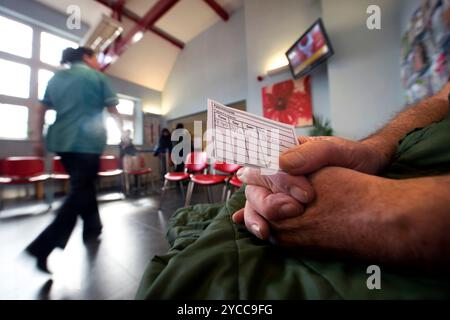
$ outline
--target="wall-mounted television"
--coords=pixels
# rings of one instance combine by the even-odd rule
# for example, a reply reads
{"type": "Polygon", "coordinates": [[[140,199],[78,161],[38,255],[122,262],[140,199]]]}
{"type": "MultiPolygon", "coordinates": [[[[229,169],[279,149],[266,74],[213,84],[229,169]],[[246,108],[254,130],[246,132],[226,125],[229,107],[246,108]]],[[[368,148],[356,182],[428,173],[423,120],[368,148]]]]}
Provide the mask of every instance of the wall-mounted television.
{"type": "Polygon", "coordinates": [[[323,24],[322,20],[318,19],[289,49],[286,54],[293,77],[296,79],[309,74],[313,69],[333,55],[334,51],[323,24]]]}

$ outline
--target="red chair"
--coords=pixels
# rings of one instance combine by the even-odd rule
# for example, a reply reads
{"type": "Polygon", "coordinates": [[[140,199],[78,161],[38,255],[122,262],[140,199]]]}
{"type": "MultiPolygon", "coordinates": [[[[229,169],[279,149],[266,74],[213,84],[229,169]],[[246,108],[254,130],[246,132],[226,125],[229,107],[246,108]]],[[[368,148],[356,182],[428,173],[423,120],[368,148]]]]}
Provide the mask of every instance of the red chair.
{"type": "Polygon", "coordinates": [[[225,183],[222,193],[221,202],[225,201],[226,192],[228,188],[228,181],[231,175],[237,172],[241,167],[241,166],[233,164],[221,163],[215,163],[213,167],[214,171],[220,171],[225,173],[228,175],[214,174],[191,174],[191,180],[189,184],[186,199],[185,206],[189,205],[195,184],[206,186],[207,188],[208,202],[212,203],[213,198],[211,194],[210,186],[225,183]]]}
{"type": "Polygon", "coordinates": [[[231,196],[232,192],[232,189],[238,189],[242,187],[243,183],[236,175],[233,175],[229,181],[229,188],[228,188],[226,200],[229,200],[231,196]]]}
{"type": "Polygon", "coordinates": [[[235,174],[230,180],[229,182],[230,184],[231,185],[237,188],[238,188],[242,187],[243,183],[235,174]]]}
{"type": "MultiPolygon", "coordinates": [[[[49,179],[49,175],[45,173],[45,164],[43,159],[38,157],[9,157],[0,161],[0,187],[2,188],[8,185],[24,185],[42,183],[49,179]]],[[[0,192],[0,208],[2,207],[1,196],[1,189],[0,192]]]]}
{"type": "Polygon", "coordinates": [[[169,182],[175,182],[179,184],[183,200],[185,199],[184,194],[183,181],[188,181],[190,177],[190,173],[194,173],[204,171],[208,166],[206,154],[205,152],[193,152],[187,155],[185,165],[185,172],[169,172],[164,175],[165,181],[161,193],[159,208],[161,208],[163,199],[166,191],[168,187],[169,182]]]}
{"type": "Polygon", "coordinates": [[[100,166],[98,174],[98,176],[102,178],[107,177],[118,177],[118,181],[121,189],[123,192],[123,180],[122,182],[123,174],[123,170],[121,169],[120,168],[118,159],[114,156],[110,155],[105,155],[107,156],[101,156],[100,159],[100,166]]]}
{"type": "MultiPolygon", "coordinates": [[[[126,193],[129,194],[130,192],[130,181],[129,177],[132,176],[134,177],[136,184],[136,188],[138,192],[141,188],[141,177],[145,177],[150,179],[152,186],[153,190],[153,182],[151,178],[152,169],[146,166],[144,157],[140,155],[141,156],[129,157],[130,158],[124,157],[123,163],[125,178],[125,185],[126,193]],[[127,159],[131,159],[131,163],[128,162],[127,159]],[[139,163],[133,163],[136,159],[139,163]]],[[[146,180],[146,185],[148,184],[146,180]]]]}
{"type": "Polygon", "coordinates": [[[59,180],[68,180],[70,176],[69,176],[64,167],[59,156],[55,156],[53,159],[53,168],[51,176],[52,179],[59,180]]]}
{"type": "MultiPolygon", "coordinates": [[[[54,181],[62,181],[63,183],[64,193],[68,194],[69,186],[69,180],[70,176],[69,175],[65,169],[61,161],[61,157],[56,155],[53,159],[52,164],[52,170],[51,179],[54,181]]],[[[52,185],[53,189],[53,194],[55,189],[55,184],[52,185]]],[[[54,197],[53,195],[52,200],[52,202],[54,197]]]]}
{"type": "Polygon", "coordinates": [[[117,176],[122,175],[123,171],[124,170],[120,169],[118,160],[115,156],[109,155],[105,155],[107,156],[101,156],[100,159],[100,168],[98,174],[101,177],[106,177],[117,176]]]}

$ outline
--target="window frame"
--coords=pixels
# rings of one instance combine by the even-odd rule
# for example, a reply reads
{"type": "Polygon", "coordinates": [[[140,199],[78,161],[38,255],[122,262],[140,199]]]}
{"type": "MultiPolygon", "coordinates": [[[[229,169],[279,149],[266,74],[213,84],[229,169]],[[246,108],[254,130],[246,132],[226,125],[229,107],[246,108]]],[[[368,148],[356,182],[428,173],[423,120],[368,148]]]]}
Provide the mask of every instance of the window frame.
{"type": "MultiPolygon", "coordinates": [[[[2,10],[0,6],[0,15],[4,17],[31,27],[33,31],[32,38],[32,49],[31,58],[26,58],[12,54],[0,51],[0,58],[5,60],[22,64],[29,66],[31,70],[30,77],[29,98],[22,98],[4,95],[0,95],[0,103],[24,106],[28,108],[27,138],[23,139],[5,138],[0,138],[0,141],[10,141],[33,142],[33,134],[31,125],[36,115],[32,110],[39,101],[38,88],[38,74],[40,69],[44,69],[52,72],[56,72],[64,67],[49,64],[42,62],[40,58],[41,38],[41,33],[46,32],[65,39],[80,43],[81,37],[65,32],[31,19],[2,10]]],[[[133,140],[136,145],[140,145],[144,144],[143,135],[140,131],[143,124],[142,102],[140,98],[130,96],[123,94],[118,94],[118,98],[133,100],[135,103],[134,113],[132,116],[126,115],[122,115],[124,119],[133,122],[133,140]]]]}
{"type": "MultiPolygon", "coordinates": [[[[122,99],[130,100],[134,102],[134,106],[133,115],[129,115],[120,113],[121,117],[124,121],[131,121],[133,124],[133,134],[132,139],[134,144],[137,145],[142,145],[141,141],[139,141],[137,133],[137,124],[138,120],[137,115],[140,109],[141,101],[141,99],[127,95],[119,93],[117,95],[119,100],[122,99]]],[[[112,146],[116,145],[116,143],[107,143],[107,146],[112,146]]]]}
{"type": "Polygon", "coordinates": [[[45,69],[54,72],[60,71],[62,67],[44,63],[45,62],[40,61],[41,33],[44,32],[78,43],[81,39],[76,36],[68,34],[62,31],[60,32],[56,29],[40,24],[34,23],[28,19],[24,19],[4,11],[0,10],[0,16],[31,27],[33,31],[32,38],[32,49],[31,58],[26,58],[6,52],[0,51],[0,58],[9,61],[26,65],[31,69],[30,75],[29,92],[29,98],[23,98],[4,95],[0,95],[0,103],[24,106],[28,108],[27,138],[23,139],[5,138],[1,137],[0,141],[32,141],[31,124],[35,115],[32,110],[39,101],[38,94],[38,73],[40,69],[45,69]]]}

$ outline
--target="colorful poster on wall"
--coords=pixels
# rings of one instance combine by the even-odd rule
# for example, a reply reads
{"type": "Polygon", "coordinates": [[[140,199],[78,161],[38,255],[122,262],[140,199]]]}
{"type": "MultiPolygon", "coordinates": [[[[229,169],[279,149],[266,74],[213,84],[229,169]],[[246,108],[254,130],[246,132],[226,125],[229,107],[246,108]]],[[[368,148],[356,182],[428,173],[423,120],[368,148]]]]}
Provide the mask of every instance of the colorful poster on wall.
{"type": "Polygon", "coordinates": [[[408,29],[402,39],[402,80],[405,91],[406,103],[411,104],[436,93],[445,85],[450,75],[450,0],[423,0],[422,5],[414,13],[410,21],[408,29]]]}
{"type": "Polygon", "coordinates": [[[313,126],[312,105],[310,77],[308,76],[295,80],[288,80],[262,88],[263,112],[264,117],[270,119],[299,127],[313,126]]]}

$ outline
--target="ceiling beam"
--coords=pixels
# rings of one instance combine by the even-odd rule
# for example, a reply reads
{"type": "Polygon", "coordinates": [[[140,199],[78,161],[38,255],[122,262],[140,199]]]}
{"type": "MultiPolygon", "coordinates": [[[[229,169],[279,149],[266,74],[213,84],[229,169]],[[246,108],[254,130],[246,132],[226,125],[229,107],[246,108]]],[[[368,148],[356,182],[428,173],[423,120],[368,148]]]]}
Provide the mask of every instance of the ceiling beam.
{"type": "MultiPolygon", "coordinates": [[[[150,31],[167,41],[174,45],[180,49],[183,49],[185,45],[183,42],[167,33],[153,25],[146,29],[150,31]]],[[[141,19],[138,15],[133,12],[125,7],[122,7],[122,9],[121,14],[125,17],[131,20],[136,23],[138,23],[141,19]]],[[[114,4],[111,4],[110,1],[106,0],[94,0],[110,8],[114,10],[114,4]]]]}
{"type": "Polygon", "coordinates": [[[139,32],[143,32],[147,29],[152,26],[167,12],[179,1],[177,0],[159,0],[141,19],[138,23],[136,23],[132,29],[125,35],[122,38],[118,44],[115,54],[119,56],[133,43],[133,39],[139,32]]]}
{"type": "Polygon", "coordinates": [[[122,21],[122,15],[126,0],[117,0],[114,4],[112,8],[113,10],[112,16],[119,21],[122,21]]]}
{"type": "Polygon", "coordinates": [[[224,21],[228,21],[229,19],[229,14],[224,10],[220,4],[219,4],[214,0],[204,0],[204,2],[210,6],[224,21]]]}
{"type": "MultiPolygon", "coordinates": [[[[154,25],[147,28],[147,29],[152,32],[181,49],[183,49],[185,45],[183,42],[160,29],[154,25]]],[[[138,15],[126,8],[124,8],[123,11],[123,15],[133,21],[137,23],[139,22],[140,18],[138,15]]]]}
{"type": "Polygon", "coordinates": [[[183,49],[185,45],[184,44],[184,43],[167,33],[163,30],[155,26],[151,26],[148,30],[159,36],[169,42],[176,46],[180,49],[183,49]]]}

